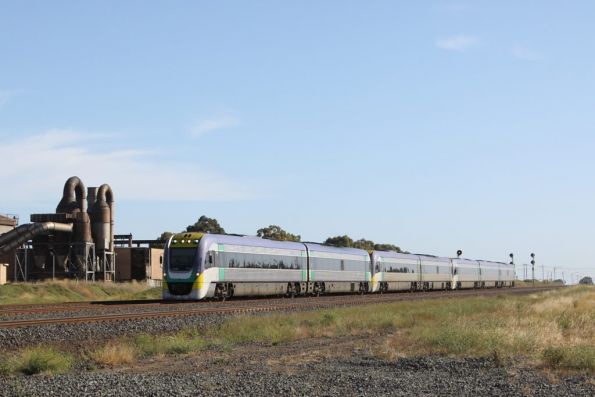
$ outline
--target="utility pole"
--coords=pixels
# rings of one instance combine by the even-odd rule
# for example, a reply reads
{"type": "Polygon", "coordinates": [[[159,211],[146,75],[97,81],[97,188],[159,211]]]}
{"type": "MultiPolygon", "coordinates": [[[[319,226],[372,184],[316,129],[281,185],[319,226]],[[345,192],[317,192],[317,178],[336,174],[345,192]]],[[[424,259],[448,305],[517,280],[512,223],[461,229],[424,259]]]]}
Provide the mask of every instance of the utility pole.
{"type": "Polygon", "coordinates": [[[543,264],[542,267],[542,282],[545,282],[544,265],[543,264]]]}
{"type": "Polygon", "coordinates": [[[556,278],[556,268],[554,265],[553,272],[553,279],[555,282],[556,278]]]}
{"type": "Polygon", "coordinates": [[[566,284],[564,275],[564,271],[562,271],[562,276],[563,284],[566,284]]]}
{"type": "Polygon", "coordinates": [[[534,270],[535,261],[534,259],[535,255],[534,253],[530,253],[532,254],[530,255],[532,259],[531,261],[532,269],[532,281],[533,287],[535,283],[535,279],[534,270]]]}

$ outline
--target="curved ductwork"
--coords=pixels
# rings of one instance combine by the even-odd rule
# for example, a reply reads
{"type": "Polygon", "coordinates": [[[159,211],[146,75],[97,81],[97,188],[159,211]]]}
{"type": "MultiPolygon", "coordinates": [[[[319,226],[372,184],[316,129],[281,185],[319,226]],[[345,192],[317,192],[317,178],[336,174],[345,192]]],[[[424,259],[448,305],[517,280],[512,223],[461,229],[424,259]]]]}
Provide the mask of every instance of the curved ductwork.
{"type": "Polygon", "coordinates": [[[85,212],[87,211],[87,191],[82,181],[76,175],[68,179],[64,185],[63,196],[55,211],[58,213],[72,213],[78,210],[85,212]]]}
{"type": "Polygon", "coordinates": [[[16,248],[34,237],[39,235],[48,234],[52,232],[60,232],[71,233],[73,230],[73,225],[53,222],[44,222],[42,223],[33,223],[22,225],[4,234],[0,235],[0,254],[5,254],[16,248]]]}
{"type": "Polygon", "coordinates": [[[91,214],[92,232],[96,247],[97,250],[113,251],[113,237],[114,215],[114,200],[113,193],[110,186],[106,184],[102,184],[97,191],[96,201],[92,209],[91,214]]]}

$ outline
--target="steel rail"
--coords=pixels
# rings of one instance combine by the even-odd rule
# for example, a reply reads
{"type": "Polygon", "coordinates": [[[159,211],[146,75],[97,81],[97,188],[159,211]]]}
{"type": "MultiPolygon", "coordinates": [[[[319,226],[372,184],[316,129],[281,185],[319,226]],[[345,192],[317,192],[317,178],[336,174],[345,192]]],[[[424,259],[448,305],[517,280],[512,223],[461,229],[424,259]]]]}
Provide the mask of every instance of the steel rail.
{"type": "MultiPolygon", "coordinates": [[[[16,304],[0,305],[0,316],[37,313],[75,311],[76,310],[105,311],[114,308],[158,307],[168,305],[174,306],[179,305],[220,305],[221,301],[186,301],[182,300],[178,301],[172,300],[165,301],[160,299],[148,299],[146,300],[95,301],[91,302],[73,302],[37,304],[16,304]]],[[[249,301],[267,301],[272,302],[285,300],[288,298],[272,297],[262,297],[256,298],[242,297],[232,299],[231,302],[238,303],[249,301]]],[[[324,295],[320,297],[306,296],[296,296],[295,298],[300,300],[315,299],[340,299],[346,296],[354,296],[351,294],[343,294],[339,295],[324,295]]],[[[528,289],[537,290],[549,289],[557,286],[540,286],[536,287],[516,288],[514,290],[524,290],[528,289]]],[[[472,290],[456,290],[447,292],[450,294],[461,294],[467,291],[474,291],[472,290]]],[[[380,295],[404,294],[409,291],[396,291],[382,294],[380,295]]],[[[427,294],[444,292],[440,290],[435,290],[423,292],[427,294]]],[[[500,289],[489,288],[481,291],[502,290],[500,289]]],[[[379,296],[377,294],[368,296],[379,296]]]]}
{"type": "Polygon", "coordinates": [[[315,298],[299,299],[287,299],[283,302],[278,304],[254,305],[254,301],[243,301],[246,305],[234,305],[233,300],[222,304],[230,306],[204,307],[185,310],[151,311],[78,316],[59,318],[44,318],[13,320],[0,321],[0,328],[10,328],[34,326],[62,324],[83,323],[105,321],[116,321],[135,320],[165,317],[194,316],[204,314],[234,314],[279,311],[298,308],[315,309],[405,301],[430,299],[453,298],[468,296],[476,296],[506,294],[527,294],[552,289],[557,287],[541,287],[537,288],[507,289],[487,289],[452,291],[429,291],[425,293],[411,294],[352,295],[334,296],[335,299],[319,299],[315,298]]]}

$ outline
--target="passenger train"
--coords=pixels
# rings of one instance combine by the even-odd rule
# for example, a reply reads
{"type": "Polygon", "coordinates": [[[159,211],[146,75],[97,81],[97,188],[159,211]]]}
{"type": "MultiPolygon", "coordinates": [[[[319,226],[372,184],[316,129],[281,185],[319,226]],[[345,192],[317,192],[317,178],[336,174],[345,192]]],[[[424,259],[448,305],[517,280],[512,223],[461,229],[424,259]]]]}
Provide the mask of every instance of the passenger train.
{"type": "Polygon", "coordinates": [[[506,263],[380,251],[367,251],[359,249],[329,246],[316,243],[277,241],[255,237],[196,233],[181,233],[173,236],[166,242],[164,257],[163,299],[195,300],[214,298],[223,300],[235,296],[282,295],[290,296],[341,293],[381,293],[403,290],[415,291],[460,289],[467,288],[509,287],[514,286],[514,266],[506,263]]]}

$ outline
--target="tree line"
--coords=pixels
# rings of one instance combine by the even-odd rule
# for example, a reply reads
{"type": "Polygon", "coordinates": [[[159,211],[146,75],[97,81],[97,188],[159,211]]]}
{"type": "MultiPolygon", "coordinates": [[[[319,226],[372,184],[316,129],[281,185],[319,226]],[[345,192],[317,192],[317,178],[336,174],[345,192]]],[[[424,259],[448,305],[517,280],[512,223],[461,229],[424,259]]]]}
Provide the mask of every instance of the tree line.
{"type": "MultiPolygon", "coordinates": [[[[348,247],[371,250],[403,252],[399,246],[387,243],[377,244],[370,240],[363,239],[355,240],[347,235],[328,237],[323,244],[339,247],[348,247]]],[[[286,231],[278,225],[269,225],[269,226],[261,228],[256,231],[256,235],[262,238],[280,241],[286,241],[301,242],[301,236],[286,231]]],[[[217,234],[225,234],[225,230],[215,218],[209,218],[203,214],[195,223],[187,226],[185,232],[199,232],[217,234]]],[[[161,234],[158,240],[164,242],[175,233],[165,231],[161,234]]]]}

